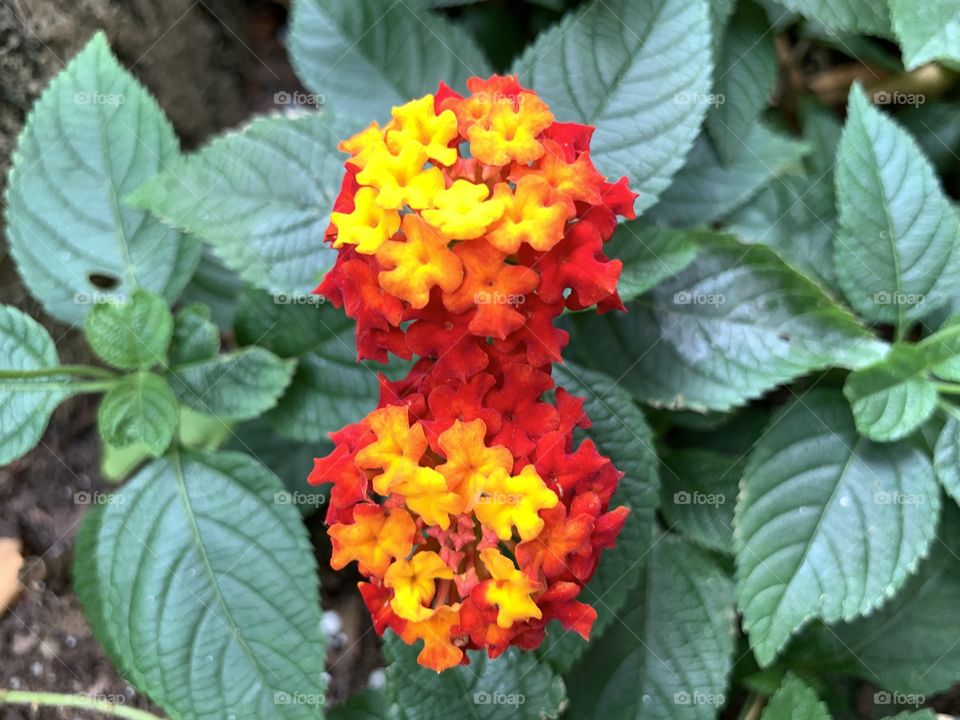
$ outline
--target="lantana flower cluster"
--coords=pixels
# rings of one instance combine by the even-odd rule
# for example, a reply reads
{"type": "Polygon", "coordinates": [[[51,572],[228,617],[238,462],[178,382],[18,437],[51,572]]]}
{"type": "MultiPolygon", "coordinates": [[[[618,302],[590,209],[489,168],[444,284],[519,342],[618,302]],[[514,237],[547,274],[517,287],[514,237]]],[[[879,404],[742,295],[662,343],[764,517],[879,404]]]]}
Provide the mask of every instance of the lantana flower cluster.
{"type": "Polygon", "coordinates": [[[539,646],[552,619],[587,638],[597,612],[576,598],[595,571],[602,549],[612,547],[629,510],[609,507],[621,474],[588,438],[576,445],[573,430],[590,426],[581,400],[555,386],[550,373],[569,337],[553,323],[565,309],[623,309],[616,287],[622,264],[604,255],[604,245],[616,228],[616,215],[632,218],[635,195],[624,178],[611,184],[594,168],[589,150],[593,127],[555,121],[547,103],[512,77],[468,80],[465,98],[442,84],[436,93],[394,108],[386,126],[375,123],[339,145],[350,157],[326,238],[338,252],[337,262],[316,290],[356,320],[358,359],[418,358],[405,378],[392,381],[380,376],[380,406],[359,422],[332,434],[334,451],[316,460],[310,483],[332,483],[327,519],[333,547],[331,565],[337,570],[355,561],[365,580],[359,586],[379,634],[389,627],[408,643],[424,640],[419,663],[439,671],[468,661],[465,649],[486,649],[492,658],[513,645],[529,650],[539,646]]]}

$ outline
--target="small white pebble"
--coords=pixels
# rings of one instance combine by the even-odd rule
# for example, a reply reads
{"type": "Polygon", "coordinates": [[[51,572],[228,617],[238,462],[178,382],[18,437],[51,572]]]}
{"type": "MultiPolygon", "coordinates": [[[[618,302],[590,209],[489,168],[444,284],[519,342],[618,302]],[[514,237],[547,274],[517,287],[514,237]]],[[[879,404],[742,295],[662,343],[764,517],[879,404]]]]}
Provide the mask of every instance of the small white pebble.
{"type": "Polygon", "coordinates": [[[323,613],[321,623],[321,628],[326,636],[333,636],[339,633],[342,628],[342,619],[336,611],[328,610],[323,613]]]}
{"type": "Polygon", "coordinates": [[[386,687],[386,678],[385,671],[381,668],[377,668],[370,673],[368,680],[368,687],[375,690],[380,690],[386,687]]]}
{"type": "Polygon", "coordinates": [[[13,676],[10,680],[11,689],[18,690],[20,687],[20,680],[18,676],[13,676]]]}
{"type": "Polygon", "coordinates": [[[38,661],[32,664],[30,669],[31,673],[35,676],[40,676],[43,672],[43,664],[38,661]]]}

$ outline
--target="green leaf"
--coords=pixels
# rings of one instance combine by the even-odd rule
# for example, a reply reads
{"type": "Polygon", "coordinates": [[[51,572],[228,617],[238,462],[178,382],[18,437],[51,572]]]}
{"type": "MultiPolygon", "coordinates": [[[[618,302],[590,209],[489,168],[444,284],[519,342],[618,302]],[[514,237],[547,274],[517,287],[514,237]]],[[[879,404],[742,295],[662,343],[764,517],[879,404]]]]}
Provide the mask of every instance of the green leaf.
{"type": "Polygon", "coordinates": [[[199,260],[200,244],[141,212],[122,204],[121,198],[177,159],[180,150],[172,127],[151,95],[116,61],[102,32],[98,32],[78,55],[57,75],[32,109],[19,138],[6,193],[6,222],[11,254],[26,285],[51,315],[67,323],[80,323],[98,299],[123,300],[138,287],[148,288],[173,303],[187,282],[199,260]],[[104,290],[103,281],[115,284],[104,290]]]}
{"type": "Polygon", "coordinates": [[[925,454],[907,442],[876,444],[858,436],[850,412],[840,394],[829,391],[814,391],[795,401],[777,415],[751,455],[741,485],[736,514],[737,566],[737,595],[744,627],[761,668],[769,665],[793,634],[814,617],[830,622],[847,620],[873,611],[900,588],[929,550],[941,501],[932,468],[925,454]]]}
{"type": "MultiPolygon", "coordinates": [[[[340,312],[329,306],[321,306],[310,311],[317,314],[316,329],[322,333],[310,352],[300,358],[291,386],[267,417],[272,426],[284,437],[302,442],[318,442],[327,438],[327,434],[359,419],[376,407],[379,397],[379,387],[376,370],[366,364],[357,362],[354,340],[354,323],[340,312]]],[[[284,343],[296,342],[296,337],[283,339],[284,343]]]]}
{"type": "Polygon", "coordinates": [[[107,363],[121,369],[148,369],[154,366],[165,364],[173,330],[172,316],[164,300],[153,293],[143,290],[135,290],[127,301],[122,303],[102,303],[94,306],[84,323],[85,336],[93,351],[107,363]]]}
{"type": "Polygon", "coordinates": [[[709,242],[704,241],[696,260],[676,278],[666,281],[631,305],[626,316],[612,312],[602,317],[575,315],[573,349],[593,366],[602,367],[643,401],[676,409],[727,410],[812,370],[833,366],[860,367],[882,358],[887,346],[870,335],[849,314],[835,306],[819,288],[784,264],[770,249],[760,246],[742,246],[728,237],[716,236],[709,242]]]}
{"type": "Polygon", "coordinates": [[[896,344],[882,361],[849,375],[844,386],[844,393],[851,405],[857,428],[860,433],[871,439],[881,442],[900,439],[908,435],[926,421],[935,410],[938,398],[936,387],[928,376],[928,366],[921,350],[914,346],[896,344]]]}
{"type": "Polygon", "coordinates": [[[662,535],[652,548],[641,584],[632,592],[618,626],[591,644],[587,653],[570,675],[571,717],[585,720],[598,719],[637,720],[650,717],[686,720],[715,718],[726,700],[727,677],[732,666],[733,640],[733,589],[729,578],[702,552],[672,535],[662,535]]]}
{"type": "Polygon", "coordinates": [[[852,306],[869,320],[895,323],[903,331],[908,320],[914,320],[947,303],[960,289],[960,254],[956,248],[960,239],[960,219],[944,194],[930,164],[909,134],[872,106],[861,88],[857,85],[851,90],[847,118],[838,150],[836,174],[836,190],[841,231],[836,240],[836,268],[839,282],[852,306]]]}
{"type": "Polygon", "coordinates": [[[819,699],[813,689],[808,686],[795,676],[788,674],[780,687],[768,702],[759,720],[830,720],[830,715],[826,707],[819,699]]]}
{"type": "Polygon", "coordinates": [[[729,160],[724,164],[706,134],[700,135],[685,165],[677,174],[672,185],[661,197],[659,202],[648,214],[649,219],[660,224],[683,227],[692,227],[713,222],[753,197],[772,179],[799,165],[801,159],[808,149],[804,144],[769,129],[759,120],[738,140],[729,160]]]}
{"type": "Polygon", "coordinates": [[[290,502],[298,506],[305,515],[322,508],[326,503],[329,486],[311,486],[305,482],[314,465],[314,458],[327,454],[333,447],[329,439],[323,442],[309,444],[289,440],[276,433],[266,420],[261,417],[246,422],[236,427],[232,432],[226,447],[252,456],[278,476],[288,491],[290,502]]]}
{"type": "Polygon", "coordinates": [[[382,690],[374,690],[369,687],[362,692],[349,696],[343,704],[337,706],[327,713],[328,720],[389,720],[390,716],[386,693],[382,690]]]}
{"type": "Polygon", "coordinates": [[[846,31],[873,35],[886,36],[890,35],[890,20],[886,3],[873,0],[781,0],[782,5],[820,23],[830,29],[837,31],[846,31]]]}
{"type": "Polygon", "coordinates": [[[954,68],[960,61],[960,8],[951,0],[931,0],[923,5],[922,9],[909,0],[890,0],[890,13],[892,18],[893,28],[902,48],[905,69],[909,71],[935,60],[945,61],[954,68]]]}
{"type": "Polygon", "coordinates": [[[829,178],[788,175],[775,179],[752,199],[729,215],[725,221],[725,229],[735,234],[744,242],[763,244],[775,250],[786,262],[818,283],[833,294],[839,295],[833,263],[823,259],[833,257],[833,241],[836,230],[836,214],[832,182],[829,178]]]}
{"type": "Polygon", "coordinates": [[[362,125],[374,119],[387,119],[391,107],[436,91],[440,79],[459,90],[470,75],[487,76],[491,70],[482,53],[466,32],[438,15],[413,9],[406,3],[384,3],[379,0],[356,0],[349,2],[334,0],[298,0],[293,6],[290,34],[290,53],[294,68],[305,86],[322,95],[331,108],[357,118],[362,125]]]}
{"type": "Polygon", "coordinates": [[[150,464],[113,496],[87,513],[79,537],[75,568],[78,594],[97,635],[131,680],[174,717],[248,720],[320,717],[315,705],[323,701],[324,652],[314,554],[295,508],[274,502],[274,494],[283,489],[278,480],[258,463],[238,453],[176,454],[150,464]]]}
{"type": "Polygon", "coordinates": [[[945,424],[936,442],[934,453],[934,469],[937,477],[944,489],[960,504],[960,422],[956,417],[950,416],[945,424]]]}
{"type": "Polygon", "coordinates": [[[960,514],[953,503],[947,503],[931,552],[901,590],[878,611],[865,618],[832,629],[858,667],[857,674],[887,690],[908,694],[921,694],[929,697],[954,685],[960,677],[960,645],[956,641],[960,631],[960,623],[956,611],[956,600],[960,591],[960,514]]]}
{"type": "Polygon", "coordinates": [[[296,362],[279,358],[267,350],[257,347],[250,347],[171,369],[168,379],[178,400],[190,409],[228,421],[250,419],[274,407],[279,397],[290,383],[296,362]]]}
{"type": "MultiPolygon", "coordinates": [[[[614,547],[604,551],[594,576],[579,596],[579,600],[595,607],[598,616],[591,631],[597,635],[613,624],[631,589],[636,585],[651,543],[659,489],[658,463],[652,434],[643,414],[625,391],[619,388],[609,376],[566,362],[553,370],[555,381],[574,395],[585,399],[584,412],[592,421],[591,427],[583,433],[594,441],[600,453],[611,458],[623,475],[609,507],[628,506],[630,513],[614,547]]],[[[579,635],[564,631],[555,623],[542,646],[545,657],[558,669],[567,669],[587,645],[579,635]]]]}
{"type": "Polygon", "coordinates": [[[211,312],[209,306],[197,303],[182,307],[176,314],[174,320],[172,338],[169,350],[169,362],[172,367],[209,359],[218,353],[220,346],[220,331],[211,320],[211,312]]]}
{"type": "Polygon", "coordinates": [[[335,254],[322,240],[343,174],[343,159],[335,146],[347,133],[344,123],[329,115],[307,114],[297,117],[273,117],[256,120],[240,132],[224,134],[200,150],[168,164],[167,171],[129,196],[129,201],[198,236],[210,244],[223,262],[251,284],[276,292],[305,292],[314,287],[324,272],[332,265],[335,254]]]}
{"type": "MultiPolygon", "coordinates": [[[[0,465],[5,466],[23,455],[37,445],[43,435],[53,411],[59,403],[71,395],[67,379],[54,377],[14,379],[0,377],[0,465]]],[[[35,371],[58,367],[59,360],[54,342],[44,327],[21,311],[9,306],[0,306],[0,374],[10,371],[35,371]]]]}
{"type": "Polygon", "coordinates": [[[739,483],[745,463],[744,456],[738,457],[698,448],[681,450],[668,456],[662,474],[661,510],[669,525],[677,528],[692,541],[708,549],[727,554],[733,554],[733,519],[739,483]]]}
{"type": "Polygon", "coordinates": [[[661,0],[639,3],[628,0],[607,0],[588,4],[566,16],[556,27],[542,34],[514,66],[521,82],[540,92],[558,119],[596,125],[591,155],[599,171],[611,178],[627,175],[631,188],[641,194],[637,201],[638,213],[652,206],[681,166],[697,135],[708,106],[712,60],[709,10],[705,0],[661,0]]]}
{"type": "Polygon", "coordinates": [[[307,294],[269,294],[249,287],[240,295],[234,329],[237,340],[241,345],[254,344],[261,346],[282,357],[297,357],[311,352],[329,338],[332,330],[327,327],[331,322],[339,329],[348,325],[341,312],[325,307],[325,299],[319,295],[307,294]]]}
{"type": "Polygon", "coordinates": [[[198,303],[206,305],[210,308],[212,319],[220,328],[226,330],[233,326],[237,300],[244,285],[238,274],[223,265],[208,248],[204,247],[197,270],[182,294],[181,300],[185,303],[198,303]]]}
{"type": "Polygon", "coordinates": [[[618,291],[624,302],[633,299],[655,286],[668,277],[674,276],[690,264],[696,256],[697,246],[693,240],[694,234],[684,231],[642,225],[640,221],[621,223],[603,250],[608,256],[619,259],[624,263],[618,284],[618,291]]]}
{"type": "Polygon", "coordinates": [[[566,700],[564,683],[546,664],[538,663],[534,655],[512,648],[492,661],[483,652],[469,651],[470,664],[437,673],[419,665],[415,660],[420,648],[406,644],[390,631],[384,640],[384,654],[387,661],[387,684],[392,720],[431,720],[444,717],[467,717],[473,720],[492,720],[508,717],[512,720],[541,720],[558,718],[566,700]]]}
{"type": "Polygon", "coordinates": [[[765,11],[749,0],[742,0],[737,6],[724,38],[717,64],[714,91],[717,103],[707,114],[706,127],[721,158],[726,162],[731,162],[742,155],[741,147],[771,96],[777,76],[777,61],[774,40],[765,11]]]}
{"type": "Polygon", "coordinates": [[[163,378],[151,373],[139,372],[125,377],[104,396],[98,411],[98,430],[104,441],[117,448],[123,448],[142,443],[155,458],[164,453],[172,440],[177,421],[178,411],[176,400],[168,384],[163,378]]]}

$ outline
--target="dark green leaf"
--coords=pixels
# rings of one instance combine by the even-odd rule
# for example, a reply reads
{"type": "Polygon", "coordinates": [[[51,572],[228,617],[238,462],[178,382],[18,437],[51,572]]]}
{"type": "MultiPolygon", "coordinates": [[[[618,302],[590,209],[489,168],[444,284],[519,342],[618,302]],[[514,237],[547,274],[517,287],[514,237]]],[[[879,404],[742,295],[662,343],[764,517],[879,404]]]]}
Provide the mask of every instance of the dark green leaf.
{"type": "Polygon", "coordinates": [[[169,363],[173,367],[209,359],[216,355],[220,347],[220,337],[219,330],[211,320],[211,312],[209,306],[196,303],[181,308],[174,317],[173,333],[169,353],[169,363]]]}
{"type": "Polygon", "coordinates": [[[766,705],[760,720],[830,720],[830,715],[826,707],[819,699],[813,690],[794,675],[788,675],[780,687],[766,705]]]}
{"type": "Polygon", "coordinates": [[[696,255],[697,247],[693,240],[694,234],[684,231],[644,226],[638,221],[620,224],[604,250],[606,254],[623,262],[623,267],[618,284],[618,290],[622,299],[626,301],[633,299],[655,286],[668,277],[674,276],[691,263],[696,255]]]}
{"type": "Polygon", "coordinates": [[[156,458],[163,454],[172,440],[177,421],[178,411],[176,400],[167,382],[162,378],[152,373],[138,372],[125,377],[104,396],[98,411],[98,430],[104,441],[117,448],[124,448],[136,444],[141,444],[156,458]]]}
{"type": "Polygon", "coordinates": [[[664,464],[661,509],[667,522],[696,543],[708,549],[727,554],[733,554],[733,519],[739,483],[745,462],[745,456],[738,457],[701,449],[687,449],[671,454],[664,464]]]}

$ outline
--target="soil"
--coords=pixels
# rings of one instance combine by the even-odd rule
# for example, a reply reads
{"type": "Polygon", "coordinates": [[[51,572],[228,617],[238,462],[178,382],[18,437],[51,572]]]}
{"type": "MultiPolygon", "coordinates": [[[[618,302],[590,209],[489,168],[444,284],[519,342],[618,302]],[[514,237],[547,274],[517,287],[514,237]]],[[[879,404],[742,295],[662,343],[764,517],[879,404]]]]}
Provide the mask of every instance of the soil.
{"type": "MultiPolygon", "coordinates": [[[[266,0],[47,0],[1,0],[0,5],[0,191],[16,136],[35,97],[97,28],[104,28],[119,59],[153,91],[173,122],[185,147],[194,147],[215,132],[243,123],[251,114],[275,110],[273,95],[281,91],[302,91],[287,60],[282,40],[286,14],[285,3],[266,0]]],[[[110,490],[99,471],[100,446],[95,427],[96,398],[81,395],[66,402],[56,411],[38,448],[0,471],[0,537],[18,537],[23,545],[22,592],[0,618],[0,688],[84,694],[164,714],[119,674],[93,636],[70,586],[74,536],[88,506],[78,501],[77,493],[110,490]]],[[[365,686],[372,671],[383,664],[378,641],[355,585],[359,578],[328,570],[330,549],[319,515],[307,520],[317,551],[323,608],[334,613],[326,619],[340,629],[329,638],[327,703],[336,703],[365,686]]],[[[48,318],[19,281],[0,234],[0,303],[17,305],[50,329],[64,363],[92,361],[78,331],[48,318]]],[[[5,706],[0,711],[1,720],[98,720],[104,716],[89,711],[5,706]]]]}

